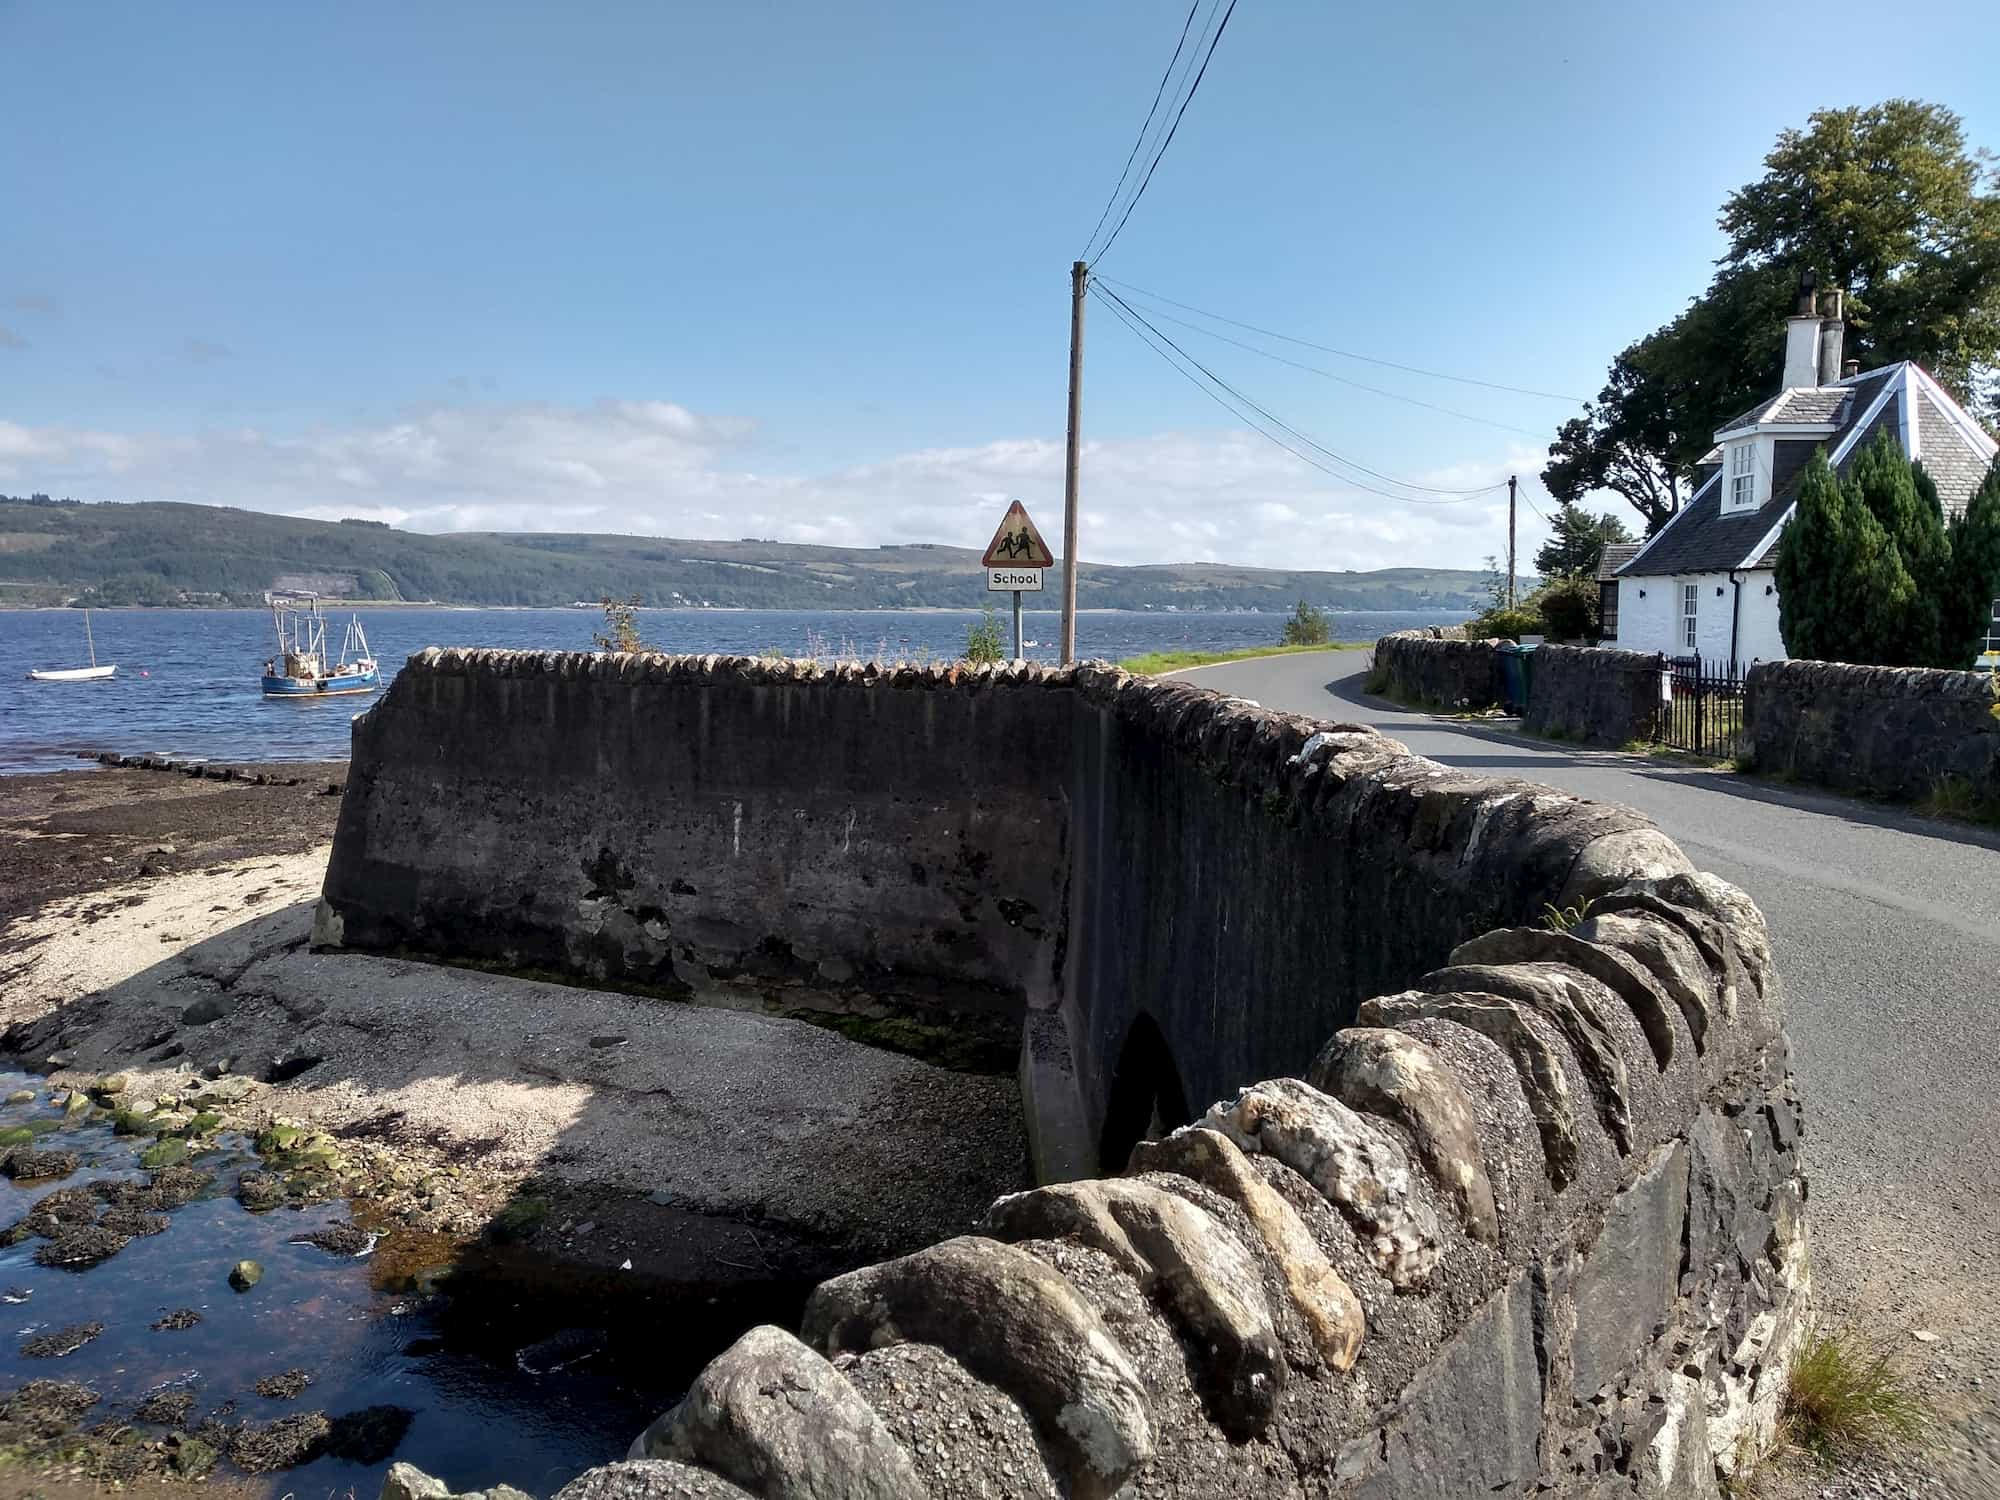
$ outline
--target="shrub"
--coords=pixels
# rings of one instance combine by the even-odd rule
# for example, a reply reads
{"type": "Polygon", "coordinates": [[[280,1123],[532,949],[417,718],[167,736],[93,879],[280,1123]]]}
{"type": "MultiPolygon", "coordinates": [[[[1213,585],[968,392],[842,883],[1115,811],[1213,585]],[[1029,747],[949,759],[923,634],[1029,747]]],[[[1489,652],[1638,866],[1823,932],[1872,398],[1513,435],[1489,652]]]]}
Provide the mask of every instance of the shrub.
{"type": "Polygon", "coordinates": [[[1791,1367],[1790,1384],[1781,1416],[1781,1432],[1786,1442],[1828,1463],[1918,1437],[1929,1427],[1929,1410],[1894,1367],[1887,1352],[1851,1330],[1822,1331],[1816,1328],[1809,1333],[1791,1367]]]}
{"type": "Polygon", "coordinates": [[[1540,611],[1528,601],[1518,605],[1493,607],[1466,624],[1467,637],[1474,640],[1501,637],[1516,639],[1529,634],[1546,634],[1547,627],[1540,611]]]}
{"type": "Polygon", "coordinates": [[[1530,598],[1529,605],[1538,607],[1549,636],[1558,640],[1597,640],[1599,633],[1599,601],[1597,585],[1593,579],[1568,577],[1554,580],[1530,598]]]}
{"type": "Polygon", "coordinates": [[[604,618],[604,629],[593,634],[593,643],[598,650],[609,652],[636,653],[647,649],[638,629],[637,618],[640,596],[635,594],[624,600],[616,600],[608,596],[601,598],[604,618]]]}
{"type": "Polygon", "coordinates": [[[1301,599],[1284,625],[1281,637],[1281,644],[1296,646],[1317,646],[1329,644],[1331,638],[1331,626],[1326,612],[1301,599]]]}
{"type": "Polygon", "coordinates": [[[1007,659],[1000,621],[994,609],[990,604],[983,609],[981,618],[969,626],[964,660],[975,664],[997,664],[1007,659]]]}

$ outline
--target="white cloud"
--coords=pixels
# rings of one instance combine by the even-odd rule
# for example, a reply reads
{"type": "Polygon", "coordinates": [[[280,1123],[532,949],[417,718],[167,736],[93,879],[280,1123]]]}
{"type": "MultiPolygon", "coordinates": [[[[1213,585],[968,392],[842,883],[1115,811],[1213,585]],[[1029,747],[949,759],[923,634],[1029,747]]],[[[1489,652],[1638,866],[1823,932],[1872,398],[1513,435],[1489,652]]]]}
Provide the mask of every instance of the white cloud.
{"type": "MultiPolygon", "coordinates": [[[[755,423],[658,400],[613,400],[586,406],[493,402],[433,405],[384,423],[283,434],[245,428],[168,435],[0,423],[0,487],[114,499],[175,498],[320,518],[369,517],[416,530],[571,530],[717,538],[754,537],[855,546],[914,540],[983,546],[1007,498],[1023,499],[1053,541],[1061,528],[1063,443],[1056,437],[1001,438],[973,446],[914,450],[839,470],[767,471],[755,423]]],[[[1083,459],[1083,553],[1089,559],[1120,563],[1209,560],[1276,567],[1367,568],[1397,565],[1474,567],[1505,548],[1505,490],[1450,504],[1402,504],[1318,472],[1250,432],[1170,432],[1087,443],[1083,459]]],[[[1552,505],[1534,476],[1542,456],[1525,444],[1498,447],[1489,461],[1408,473],[1407,479],[1449,490],[1491,485],[1518,471],[1525,496],[1546,512],[1552,505]]],[[[1546,530],[1523,505],[1520,551],[1524,571],[1546,530]]]]}

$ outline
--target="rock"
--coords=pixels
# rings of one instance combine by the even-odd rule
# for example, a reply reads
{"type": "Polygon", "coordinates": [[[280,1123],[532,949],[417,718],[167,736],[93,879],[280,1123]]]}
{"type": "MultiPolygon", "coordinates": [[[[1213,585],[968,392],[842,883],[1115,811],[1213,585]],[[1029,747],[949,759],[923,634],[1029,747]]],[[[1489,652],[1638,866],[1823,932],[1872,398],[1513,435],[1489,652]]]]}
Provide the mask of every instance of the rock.
{"type": "Polygon", "coordinates": [[[185,1165],[170,1165],[154,1172],[146,1191],[145,1206],[157,1211],[168,1212],[184,1206],[199,1197],[213,1182],[215,1174],[185,1165]]]}
{"type": "Polygon", "coordinates": [[[20,1344],[20,1354],[27,1358],[55,1358],[69,1355],[98,1337],[105,1330],[102,1322],[89,1322],[68,1326],[30,1337],[20,1344]]]}
{"type": "Polygon", "coordinates": [[[192,1026],[207,1025],[220,1020],[229,1012],[229,1006],[221,995],[203,997],[182,1010],[180,1020],[183,1025],[192,1026]]]}
{"type": "Polygon", "coordinates": [[[452,1500],[447,1485],[410,1464],[398,1462],[392,1464],[384,1479],[380,1500],[452,1500]]]}
{"type": "Polygon", "coordinates": [[[1714,981],[1707,963],[1689,936],[1666,920],[1624,913],[1595,913],[1573,930],[1578,938],[1623,952],[1652,975],[1678,1007],[1689,1028],[1698,1055],[1706,1052],[1716,1004],[1714,981]]]}
{"type": "MultiPolygon", "coordinates": [[[[589,1470],[559,1491],[554,1500],[756,1500],[749,1493],[713,1473],[674,1462],[656,1461],[627,1461],[589,1470]]],[[[421,1495],[415,1500],[430,1500],[421,1495]]]]}
{"type": "Polygon", "coordinates": [[[123,1101],[115,1111],[113,1121],[114,1132],[121,1135],[138,1135],[154,1133],[156,1126],[157,1106],[146,1100],[123,1101]]]}
{"type": "Polygon", "coordinates": [[[117,1207],[106,1210],[97,1221],[100,1227],[131,1238],[146,1237],[164,1232],[170,1225],[170,1220],[162,1215],[150,1214],[134,1208],[117,1207]]]}
{"type": "Polygon", "coordinates": [[[1337,1101],[1296,1079],[1280,1079],[1249,1086],[1233,1100],[1212,1107],[1204,1122],[1226,1134],[1242,1151],[1269,1154],[1303,1176],[1356,1227],[1373,1262],[1399,1288],[1421,1287],[1438,1261],[1440,1232],[1434,1210],[1421,1194],[1403,1149],[1392,1137],[1337,1101]]]}
{"type": "Polygon", "coordinates": [[[245,1259],[238,1262],[232,1267],[228,1277],[229,1284],[239,1292],[245,1292],[258,1284],[264,1276],[264,1269],[260,1263],[254,1260],[245,1259]]]}
{"type": "Polygon", "coordinates": [[[188,1143],[181,1138],[167,1137],[157,1140],[140,1154],[138,1161],[140,1167],[149,1170],[156,1170],[184,1163],[190,1154],[188,1143]]]}
{"type": "Polygon", "coordinates": [[[235,1106],[241,1104],[259,1090],[259,1086],[255,1080],[239,1075],[218,1078],[204,1085],[192,1095],[190,1101],[197,1109],[235,1106]]]}
{"type": "Polygon", "coordinates": [[[263,1082],[275,1086],[289,1081],[317,1066],[324,1060],[322,1056],[311,1054],[295,1054],[289,1056],[274,1058],[264,1071],[263,1082]]]}
{"type": "Polygon", "coordinates": [[[751,1329],[705,1368],[679,1405],[640,1437],[646,1456],[676,1460],[706,1468],[769,1500],[922,1500],[926,1492],[907,1456],[886,1431],[879,1416],[832,1365],[787,1332],[769,1325],[751,1329]]]}
{"type": "Polygon", "coordinates": [[[170,1439],[169,1462],[175,1473],[186,1479],[193,1480],[203,1478],[215,1468],[220,1456],[214,1448],[202,1440],[192,1436],[182,1435],[175,1439],[170,1439]]]}
{"type": "Polygon", "coordinates": [[[123,1074],[116,1074],[99,1080],[90,1090],[92,1094],[104,1097],[115,1097],[125,1092],[128,1086],[128,1077],[123,1074]]]}
{"type": "Polygon", "coordinates": [[[65,1118],[72,1121],[90,1112],[94,1106],[89,1096],[80,1090],[69,1093],[63,1104],[65,1118]]]}
{"type": "Polygon", "coordinates": [[[1140,1142],[1130,1162],[1134,1171],[1174,1172],[1204,1184],[1241,1208],[1268,1250],[1310,1331],[1319,1354],[1334,1371],[1351,1369],[1365,1337],[1365,1315],[1357,1295],[1331,1264],[1293,1207],[1254,1171],[1227,1135],[1196,1125],[1177,1131],[1162,1140],[1140,1142]]]}
{"type": "Polygon", "coordinates": [[[10,1106],[32,1105],[37,1097],[33,1090],[24,1089],[15,1091],[6,1097],[5,1103],[10,1106]]]}
{"type": "Polygon", "coordinates": [[[201,1319],[199,1312],[189,1308],[181,1308],[167,1314],[152,1324],[151,1328],[155,1331],[182,1331],[193,1327],[200,1323],[201,1319]]]}
{"type": "Polygon", "coordinates": [[[286,1194],[282,1181],[275,1175],[264,1171],[252,1170],[243,1173],[239,1179],[235,1196],[244,1208],[251,1212],[262,1212],[277,1207],[285,1201],[286,1194]]]}
{"type": "Polygon", "coordinates": [[[1035,1423],[1040,1438],[1067,1473],[1077,1500],[1105,1500],[1153,1453],[1155,1440],[1149,1405],[1137,1371],[1087,1302],[1056,1272],[1021,1250],[986,1239],[965,1236],[821,1283],[808,1301],[803,1324],[804,1338],[829,1356],[907,1340],[938,1345],[977,1376],[1013,1396],[1035,1423]]]}
{"type": "Polygon", "coordinates": [[[1603,1226],[1578,1275],[1573,1300],[1577,1315],[1571,1355],[1576,1398],[1585,1402],[1628,1367],[1659,1324],[1666,1320],[1675,1299],[1688,1200],[1688,1151],[1683,1144],[1660,1147],[1636,1180],[1613,1198],[1603,1226]]]}
{"type": "Polygon", "coordinates": [[[1548,1180],[1558,1191],[1574,1181],[1579,1169],[1580,1148],[1568,1078],[1555,1051],[1526,1019],[1526,1008],[1495,995],[1439,995],[1413,990],[1363,1001],[1356,1018],[1364,1025],[1399,1026],[1414,1019],[1437,1018],[1466,1028],[1498,1044],[1513,1064],[1538,1131],[1548,1180]]]}
{"type": "Polygon", "coordinates": [[[99,1225],[84,1225],[62,1230],[51,1242],[40,1247],[34,1257],[38,1264],[54,1268],[82,1270],[99,1263],[122,1250],[129,1241],[128,1236],[99,1225]]]}
{"type": "Polygon", "coordinates": [[[65,1381],[37,1379],[25,1383],[0,1403],[0,1412],[10,1426],[43,1438],[60,1437],[69,1431],[87,1411],[101,1399],[98,1393],[81,1384],[65,1381]]]}
{"type": "Polygon", "coordinates": [[[1489,1244],[1498,1242],[1497,1210],[1472,1109],[1453,1073],[1430,1047],[1416,1038],[1387,1028],[1350,1028],[1336,1033],[1308,1073],[1307,1082],[1357,1109],[1371,1110],[1403,1125],[1415,1139],[1425,1165],[1456,1202],[1470,1238],[1489,1244]]]}
{"type": "MultiPolygon", "coordinates": [[[[415,1414],[411,1409],[389,1405],[373,1405],[332,1419],[321,1452],[352,1463],[369,1466],[384,1462],[391,1457],[407,1433],[415,1414]]],[[[506,1485],[484,1492],[488,1496],[498,1495],[508,1490],[506,1485]]]]}
{"type": "Polygon", "coordinates": [[[225,1056],[205,1064],[200,1070],[200,1077],[207,1081],[218,1081],[230,1073],[234,1063],[234,1057],[225,1056]]]}
{"type": "Polygon", "coordinates": [[[1652,974],[1617,949],[1598,945],[1574,934],[1539,928],[1496,929],[1460,944],[1450,955],[1451,964],[1499,967],[1515,964],[1538,963],[1567,965],[1600,982],[1625,1001],[1645,1033],[1660,1071],[1664,1072],[1673,1061],[1676,1048],[1675,1006],[1652,974]]]}
{"type": "Polygon", "coordinates": [[[1002,1197],[989,1211],[986,1228],[1002,1239],[1071,1238],[1108,1254],[1163,1303],[1188,1338],[1197,1384],[1203,1387],[1219,1425],[1235,1439],[1255,1438],[1269,1426],[1283,1393],[1286,1369],[1262,1290],[1262,1272],[1230,1230],[1190,1203],[1147,1183],[1129,1180],[1099,1180],[1060,1184],[1002,1197]]]}
{"type": "Polygon", "coordinates": [[[1913,1332],[1912,1337],[1917,1341],[1926,1345],[1938,1343],[1939,1335],[1934,1331],[1926,1329],[1918,1329],[1913,1332]]]}

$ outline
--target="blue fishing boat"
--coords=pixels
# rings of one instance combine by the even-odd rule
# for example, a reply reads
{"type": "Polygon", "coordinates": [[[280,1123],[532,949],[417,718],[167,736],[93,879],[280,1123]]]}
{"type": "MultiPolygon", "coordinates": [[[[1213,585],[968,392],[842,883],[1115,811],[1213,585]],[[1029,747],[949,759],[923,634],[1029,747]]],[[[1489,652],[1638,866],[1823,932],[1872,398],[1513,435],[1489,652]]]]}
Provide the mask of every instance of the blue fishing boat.
{"type": "Polygon", "coordinates": [[[326,625],[316,596],[309,595],[299,599],[273,599],[272,608],[279,653],[265,662],[261,688],[265,697],[300,698],[368,693],[379,689],[381,682],[379,667],[370,650],[358,616],[352,617],[344,631],[338,657],[329,661],[326,645],[326,625]]]}

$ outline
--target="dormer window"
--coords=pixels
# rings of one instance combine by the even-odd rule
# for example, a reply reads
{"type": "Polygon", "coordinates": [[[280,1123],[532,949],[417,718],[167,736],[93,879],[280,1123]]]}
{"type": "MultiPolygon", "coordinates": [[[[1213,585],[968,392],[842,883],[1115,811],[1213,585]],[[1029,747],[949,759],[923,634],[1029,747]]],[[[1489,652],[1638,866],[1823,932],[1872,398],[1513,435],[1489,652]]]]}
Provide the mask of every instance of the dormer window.
{"type": "Polygon", "coordinates": [[[1752,508],[1756,502],[1755,441],[1736,442],[1727,450],[1727,509],[1732,511],[1752,508]]]}

